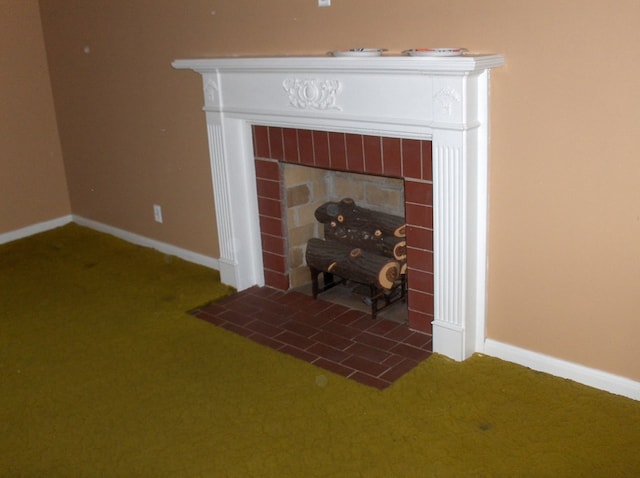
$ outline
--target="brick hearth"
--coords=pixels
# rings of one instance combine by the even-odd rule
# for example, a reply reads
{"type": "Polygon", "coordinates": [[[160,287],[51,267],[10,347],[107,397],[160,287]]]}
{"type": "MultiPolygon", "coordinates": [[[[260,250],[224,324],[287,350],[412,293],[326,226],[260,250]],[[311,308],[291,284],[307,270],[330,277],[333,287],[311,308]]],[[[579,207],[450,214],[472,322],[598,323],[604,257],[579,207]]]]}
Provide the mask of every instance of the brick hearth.
{"type": "Polygon", "coordinates": [[[410,330],[404,325],[388,320],[374,320],[366,313],[320,299],[316,300],[305,294],[295,291],[286,292],[267,287],[255,286],[204,307],[191,311],[194,316],[262,344],[363,384],[383,390],[431,355],[432,346],[430,335],[410,330]]]}

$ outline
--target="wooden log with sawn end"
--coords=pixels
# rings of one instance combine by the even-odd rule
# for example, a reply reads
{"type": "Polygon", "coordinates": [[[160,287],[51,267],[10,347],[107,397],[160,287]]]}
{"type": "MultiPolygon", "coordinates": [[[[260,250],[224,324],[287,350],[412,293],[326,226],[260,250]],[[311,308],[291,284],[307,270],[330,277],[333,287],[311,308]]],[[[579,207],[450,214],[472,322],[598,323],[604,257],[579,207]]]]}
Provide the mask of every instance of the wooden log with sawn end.
{"type": "Polygon", "coordinates": [[[396,260],[357,248],[353,248],[337,242],[313,238],[308,241],[305,257],[308,265],[318,270],[331,273],[346,279],[365,284],[372,284],[379,288],[388,290],[393,288],[400,276],[400,265],[396,260]]]}
{"type": "Polygon", "coordinates": [[[377,211],[357,206],[352,198],[345,198],[338,202],[328,202],[318,207],[314,213],[317,220],[322,223],[331,223],[332,221],[346,226],[353,227],[371,229],[374,231],[379,230],[381,234],[389,235],[397,237],[406,237],[406,223],[403,217],[377,211]]]}
{"type": "Polygon", "coordinates": [[[339,242],[343,244],[361,248],[384,256],[393,258],[399,261],[406,260],[407,251],[405,238],[388,235],[380,233],[376,234],[380,230],[373,230],[365,228],[348,226],[333,221],[324,225],[324,235],[325,239],[339,242]]]}

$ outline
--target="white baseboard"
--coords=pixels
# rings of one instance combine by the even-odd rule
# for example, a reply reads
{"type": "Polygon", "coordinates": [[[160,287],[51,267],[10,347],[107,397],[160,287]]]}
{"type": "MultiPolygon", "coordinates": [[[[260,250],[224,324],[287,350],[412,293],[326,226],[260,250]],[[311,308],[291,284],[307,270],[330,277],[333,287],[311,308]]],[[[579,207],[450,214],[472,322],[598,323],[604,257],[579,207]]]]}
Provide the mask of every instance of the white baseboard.
{"type": "Polygon", "coordinates": [[[63,226],[73,221],[73,217],[70,215],[69,215],[35,224],[16,230],[1,234],[0,235],[0,244],[11,242],[17,240],[43,232],[63,226]]]}
{"type": "Polygon", "coordinates": [[[637,400],[640,400],[640,382],[556,358],[493,340],[487,338],[485,342],[484,353],[501,359],[556,376],[568,379],[596,388],[637,400]]]}
{"type": "Polygon", "coordinates": [[[169,244],[165,243],[121,229],[75,215],[71,218],[76,224],[109,234],[134,244],[155,249],[166,254],[175,256],[187,261],[208,267],[212,269],[219,270],[219,260],[202,254],[197,253],[169,244]]]}
{"type": "Polygon", "coordinates": [[[72,222],[82,226],[112,235],[131,243],[138,245],[155,249],[166,254],[175,256],[187,261],[208,267],[216,270],[220,270],[220,264],[218,259],[207,256],[139,235],[111,226],[75,215],[70,215],[35,224],[10,232],[0,234],[0,244],[7,243],[66,225],[72,222]]]}

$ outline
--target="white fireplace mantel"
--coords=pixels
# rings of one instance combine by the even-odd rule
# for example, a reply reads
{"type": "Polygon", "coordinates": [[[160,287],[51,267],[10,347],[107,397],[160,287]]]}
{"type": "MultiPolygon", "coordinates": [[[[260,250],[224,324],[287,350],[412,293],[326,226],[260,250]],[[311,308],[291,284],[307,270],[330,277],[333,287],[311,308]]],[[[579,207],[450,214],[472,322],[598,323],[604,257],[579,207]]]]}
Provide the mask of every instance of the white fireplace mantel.
{"type": "Polygon", "coordinates": [[[220,250],[220,269],[222,281],[242,290],[255,285],[264,285],[264,279],[251,129],[252,124],[432,140],[434,208],[434,301],[433,350],[460,361],[484,348],[487,251],[488,163],[488,107],[490,70],[505,64],[501,55],[466,55],[458,57],[410,57],[406,56],[358,57],[297,57],[186,59],[173,61],[173,68],[194,70],[202,75],[220,250]]]}

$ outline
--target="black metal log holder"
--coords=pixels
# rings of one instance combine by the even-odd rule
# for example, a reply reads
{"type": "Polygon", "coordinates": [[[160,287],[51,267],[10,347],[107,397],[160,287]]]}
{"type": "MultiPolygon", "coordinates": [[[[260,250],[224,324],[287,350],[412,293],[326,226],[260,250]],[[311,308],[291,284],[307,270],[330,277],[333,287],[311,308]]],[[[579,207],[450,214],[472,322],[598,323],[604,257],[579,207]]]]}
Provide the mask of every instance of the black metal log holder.
{"type": "Polygon", "coordinates": [[[364,302],[371,307],[371,318],[375,320],[378,313],[398,301],[406,301],[407,283],[405,274],[402,274],[391,289],[383,289],[372,283],[363,283],[347,278],[339,277],[329,272],[319,270],[309,265],[311,274],[312,284],[312,292],[314,299],[317,299],[318,295],[337,286],[351,282],[368,287],[369,291],[369,296],[365,297],[364,302]],[[323,276],[322,287],[320,284],[319,277],[321,273],[323,276]],[[379,305],[382,299],[383,305],[379,305]]]}

